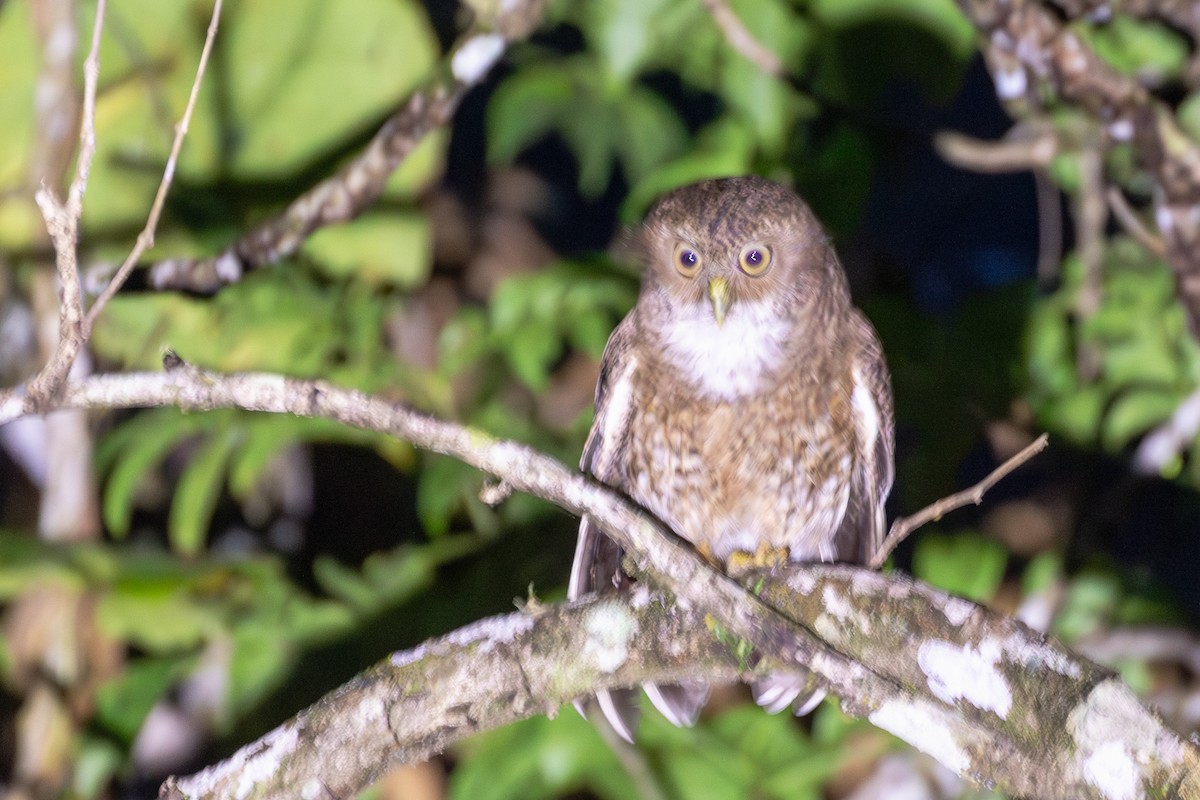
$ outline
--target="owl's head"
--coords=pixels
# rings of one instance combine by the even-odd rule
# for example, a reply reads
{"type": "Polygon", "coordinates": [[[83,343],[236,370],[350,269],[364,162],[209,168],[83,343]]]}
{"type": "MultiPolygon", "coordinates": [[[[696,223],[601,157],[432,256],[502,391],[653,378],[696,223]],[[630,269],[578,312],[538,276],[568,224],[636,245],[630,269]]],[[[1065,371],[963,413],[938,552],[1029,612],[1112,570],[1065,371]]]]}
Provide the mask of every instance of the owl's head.
{"type": "Polygon", "coordinates": [[[807,205],[788,187],[755,176],[707,180],[675,190],[662,198],[649,213],[642,228],[640,245],[646,262],[645,291],[668,313],[679,311],[695,312],[697,305],[707,306],[718,326],[729,316],[751,311],[756,315],[792,317],[807,305],[849,302],[845,278],[822,229],[807,205]]]}

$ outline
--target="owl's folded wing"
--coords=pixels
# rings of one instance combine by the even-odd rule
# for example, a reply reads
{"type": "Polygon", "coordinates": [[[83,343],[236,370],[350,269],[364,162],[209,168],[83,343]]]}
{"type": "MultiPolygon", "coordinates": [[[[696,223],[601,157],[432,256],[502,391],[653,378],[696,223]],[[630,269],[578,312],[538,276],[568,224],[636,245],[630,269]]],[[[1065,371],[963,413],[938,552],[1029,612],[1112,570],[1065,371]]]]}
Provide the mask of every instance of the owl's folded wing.
{"type": "MultiPolygon", "coordinates": [[[[632,411],[632,374],[638,364],[631,345],[633,324],[631,315],[619,325],[610,338],[603,355],[596,392],[595,417],[581,457],[580,467],[582,471],[611,486],[620,487],[627,444],[629,421],[632,411]]],[[[582,520],[568,590],[568,599],[573,600],[593,591],[612,586],[620,571],[620,550],[612,541],[602,534],[585,514],[582,520]]]]}
{"type": "MultiPolygon", "coordinates": [[[[632,322],[628,316],[611,336],[603,355],[596,393],[595,418],[581,457],[580,470],[610,485],[619,483],[632,404],[631,376],[637,362],[631,348],[632,322]]],[[[620,568],[621,549],[600,531],[586,514],[581,521],[568,588],[568,600],[574,600],[596,591],[611,591],[620,588],[623,578],[620,568]]],[[[631,742],[638,717],[637,691],[630,689],[597,692],[597,701],[606,718],[621,737],[631,742]]],[[[573,703],[581,714],[585,714],[586,697],[573,703]]]]}
{"type": "Polygon", "coordinates": [[[856,311],[854,315],[854,333],[859,345],[853,349],[851,369],[853,383],[852,408],[856,439],[856,459],[849,504],[843,525],[853,529],[840,532],[838,540],[844,544],[839,549],[839,559],[867,563],[880,547],[886,534],[885,502],[892,485],[894,474],[894,423],[892,395],[886,363],[878,337],[866,318],[856,311]]]}

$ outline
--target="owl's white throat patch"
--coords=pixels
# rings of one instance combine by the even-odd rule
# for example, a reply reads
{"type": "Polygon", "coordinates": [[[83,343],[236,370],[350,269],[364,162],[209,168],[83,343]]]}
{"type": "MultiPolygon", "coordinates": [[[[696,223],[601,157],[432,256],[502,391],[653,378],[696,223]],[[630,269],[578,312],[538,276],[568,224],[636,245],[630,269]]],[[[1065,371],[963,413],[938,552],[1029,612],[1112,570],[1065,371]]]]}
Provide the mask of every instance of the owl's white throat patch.
{"type": "Polygon", "coordinates": [[[691,304],[672,315],[661,329],[666,357],[704,392],[728,399],[755,393],[783,361],[792,322],[769,303],[735,302],[730,308],[722,326],[718,325],[708,304],[691,304]]]}

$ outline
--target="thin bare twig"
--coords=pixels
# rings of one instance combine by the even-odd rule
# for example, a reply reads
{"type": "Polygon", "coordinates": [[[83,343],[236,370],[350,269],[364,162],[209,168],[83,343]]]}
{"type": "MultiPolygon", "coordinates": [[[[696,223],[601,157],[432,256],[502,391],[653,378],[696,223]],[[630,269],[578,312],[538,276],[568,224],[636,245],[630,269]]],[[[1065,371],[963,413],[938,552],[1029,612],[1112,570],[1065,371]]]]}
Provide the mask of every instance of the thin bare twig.
{"type": "MultiPolygon", "coordinates": [[[[1090,319],[1100,308],[1103,298],[1103,261],[1105,249],[1104,233],[1107,220],[1107,207],[1104,190],[1103,160],[1099,143],[1091,143],[1083,147],[1078,156],[1080,183],[1076,198],[1075,227],[1076,249],[1082,269],[1082,283],[1077,296],[1075,310],[1081,322],[1090,319]]],[[[1080,341],[1077,355],[1077,370],[1081,380],[1086,384],[1096,379],[1099,374],[1101,358],[1098,348],[1092,342],[1080,341]]]]}
{"type": "Polygon", "coordinates": [[[323,227],[351,220],[372,204],[382,193],[390,176],[428,134],[448,123],[465,94],[484,79],[512,41],[528,34],[544,8],[541,0],[528,0],[502,4],[496,17],[464,34],[446,59],[446,63],[408,97],[401,108],[388,119],[363,150],[335,174],[314,185],[292,201],[285,210],[246,233],[214,257],[199,259],[170,259],[154,264],[149,273],[150,284],[159,289],[175,288],[209,293],[238,280],[248,271],[283,259],[297,252],[311,234],[323,227]]]}
{"type": "Polygon", "coordinates": [[[934,138],[935,149],[943,159],[954,165],[979,173],[1010,173],[1049,167],[1058,150],[1058,140],[1053,131],[1047,129],[1009,137],[994,141],[978,139],[956,131],[944,130],[937,133],[934,138]]]}
{"type": "Polygon", "coordinates": [[[1109,208],[1124,230],[1155,256],[1161,258],[1166,254],[1166,248],[1161,238],[1150,231],[1143,223],[1129,203],[1123,192],[1117,186],[1109,186],[1106,192],[1106,197],[1109,208]]]}
{"type": "Polygon", "coordinates": [[[188,130],[217,31],[222,8],[222,0],[216,0],[188,100],[183,114],[176,128],[175,135],[159,186],[144,227],[130,253],[89,310],[82,324],[82,335],[85,340],[90,338],[93,325],[107,303],[119,290],[128,278],[142,254],[153,246],[157,227],[175,172],[179,155],[188,130]]]}
{"type": "Polygon", "coordinates": [[[1031,171],[1034,179],[1038,222],[1038,254],[1036,272],[1039,282],[1043,286],[1048,286],[1052,278],[1056,275],[1061,263],[1063,242],[1063,217],[1061,205],[1061,193],[1058,187],[1050,178],[1045,168],[1038,168],[1031,171]]]}
{"type": "Polygon", "coordinates": [[[762,71],[776,77],[786,76],[786,68],[778,55],[759,42],[730,7],[726,0],[702,0],[703,4],[724,36],[729,45],[736,51],[754,64],[762,71]]]}
{"type": "Polygon", "coordinates": [[[99,72],[99,51],[107,0],[98,0],[90,48],[84,64],[84,79],[83,111],[80,129],[80,146],[75,175],[69,189],[65,207],[54,197],[51,188],[43,186],[35,196],[54,246],[61,301],[59,312],[59,343],[42,370],[29,382],[27,392],[36,404],[46,404],[60,391],[84,341],[80,334],[83,317],[83,301],[78,266],[77,241],[84,197],[96,147],[95,126],[95,105],[99,72]]]}
{"type": "Polygon", "coordinates": [[[1006,476],[1046,448],[1049,434],[1042,433],[1037,439],[1010,458],[973,486],[940,499],[914,514],[894,521],[884,542],[869,564],[872,569],[880,569],[897,546],[915,530],[929,522],[938,520],[947,513],[970,504],[979,505],[985,493],[1006,476]]]}

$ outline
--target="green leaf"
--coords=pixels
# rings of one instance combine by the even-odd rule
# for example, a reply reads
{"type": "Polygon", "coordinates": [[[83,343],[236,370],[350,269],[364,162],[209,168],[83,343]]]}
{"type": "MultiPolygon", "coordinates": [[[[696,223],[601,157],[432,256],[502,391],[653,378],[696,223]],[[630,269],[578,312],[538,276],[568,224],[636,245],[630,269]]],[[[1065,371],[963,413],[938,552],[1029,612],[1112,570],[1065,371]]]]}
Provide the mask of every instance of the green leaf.
{"type": "Polygon", "coordinates": [[[105,526],[115,537],[123,537],[128,534],[139,491],[146,478],[166,457],[171,450],[198,433],[211,426],[212,419],[204,415],[185,415],[175,409],[154,409],[140,412],[137,416],[121,425],[116,432],[106,437],[102,448],[109,449],[112,455],[98,456],[98,461],[112,460],[112,466],[105,483],[102,510],[105,526]],[[114,445],[125,445],[119,450],[112,449],[114,445]]]}
{"type": "Polygon", "coordinates": [[[652,169],[683,151],[688,140],[688,133],[678,113],[656,92],[640,87],[634,87],[616,108],[620,116],[623,134],[615,142],[626,180],[630,182],[635,182],[652,169]]]}
{"type": "MultiPolygon", "coordinates": [[[[772,159],[780,158],[786,148],[799,108],[795,100],[795,91],[786,80],[763,71],[758,65],[741,55],[727,52],[717,63],[719,92],[729,106],[755,133],[759,148],[772,159]]],[[[776,1],[755,0],[751,3],[743,2],[734,3],[735,12],[758,42],[786,63],[794,63],[799,60],[796,56],[811,37],[807,21],[795,15],[786,4],[776,1]]]]}
{"type": "Polygon", "coordinates": [[[663,32],[657,22],[666,7],[670,5],[669,0],[609,0],[601,3],[588,3],[584,7],[587,16],[583,29],[593,47],[600,55],[605,74],[610,82],[616,84],[628,84],[648,60],[654,57],[659,49],[667,43],[662,41],[663,32]]]}
{"type": "Polygon", "coordinates": [[[512,332],[505,351],[505,355],[516,376],[532,390],[536,392],[544,391],[548,385],[550,368],[561,354],[562,346],[551,321],[543,319],[530,319],[512,332]]]}
{"type": "Polygon", "coordinates": [[[642,217],[653,200],[672,189],[707,178],[744,174],[751,171],[756,142],[754,134],[744,121],[732,115],[724,115],[706,126],[696,135],[694,144],[682,155],[659,166],[640,177],[632,187],[621,208],[621,219],[631,224],[642,217]]]}
{"type": "MultiPolygon", "coordinates": [[[[33,116],[35,84],[41,69],[41,58],[36,47],[37,39],[30,33],[35,30],[31,14],[31,4],[20,3],[4,8],[0,16],[0,51],[6,55],[0,62],[0,118],[5,121],[4,135],[0,137],[0,186],[17,187],[28,179],[29,159],[35,137],[33,116]]],[[[34,205],[25,200],[14,202],[10,198],[0,201],[0,250],[10,252],[31,247],[46,230],[34,205]]]]}
{"type": "Polygon", "coordinates": [[[1111,572],[1092,569],[1080,574],[1069,585],[1061,608],[1053,621],[1054,632],[1068,643],[1079,640],[1108,625],[1120,602],[1121,592],[1119,580],[1111,572]]]}
{"type": "Polygon", "coordinates": [[[975,533],[944,534],[927,532],[918,541],[913,560],[914,575],[947,591],[977,602],[986,602],[993,597],[1003,578],[1008,558],[1006,550],[999,542],[975,533]]]}
{"type": "Polygon", "coordinates": [[[349,224],[324,227],[308,238],[303,247],[304,253],[315,260],[326,274],[335,278],[355,277],[375,286],[394,286],[410,289],[423,284],[428,278],[432,264],[432,237],[429,221],[424,214],[376,211],[366,213],[349,224]]]}
{"type": "Polygon", "coordinates": [[[1102,415],[1106,398],[1103,390],[1097,386],[1085,386],[1079,388],[1076,392],[1056,400],[1043,409],[1040,418],[1047,427],[1075,443],[1089,444],[1094,442],[1102,415]]]}
{"type": "Polygon", "coordinates": [[[301,601],[297,598],[287,604],[284,610],[284,627],[293,641],[306,646],[324,643],[336,637],[350,634],[356,622],[355,616],[350,608],[338,602],[309,600],[301,601]]]}
{"type": "Polygon", "coordinates": [[[813,15],[823,25],[841,27],[865,24],[873,20],[893,18],[902,19],[925,29],[947,44],[960,59],[967,59],[975,47],[975,32],[970,23],[952,0],[814,0],[811,4],[813,15]]]}
{"type": "Polygon", "coordinates": [[[1145,335],[1113,344],[1103,352],[1104,381],[1115,388],[1138,384],[1164,385],[1169,386],[1179,383],[1182,376],[1180,366],[1177,362],[1174,349],[1167,343],[1150,335],[1145,335]]]}
{"type": "Polygon", "coordinates": [[[393,110],[435,63],[437,42],[420,5],[389,0],[359,0],[354,3],[330,3],[323,0],[293,0],[283,14],[278,3],[267,0],[241,0],[222,23],[222,60],[234,72],[224,80],[233,129],[239,133],[232,149],[230,168],[239,178],[290,173],[307,164],[353,132],[376,125],[379,118],[393,110]]]}
{"type": "Polygon", "coordinates": [[[239,715],[254,707],[272,690],[277,687],[292,667],[295,657],[295,647],[277,624],[271,621],[255,621],[254,623],[240,625],[233,629],[232,648],[229,675],[230,680],[229,699],[230,709],[234,715],[239,715]]]}
{"type": "Polygon", "coordinates": [[[113,780],[118,777],[123,767],[127,755],[125,751],[108,738],[93,736],[84,733],[78,737],[72,764],[72,792],[66,795],[81,798],[97,798],[106,796],[111,789],[113,780]]]}
{"type": "Polygon", "coordinates": [[[206,636],[222,627],[219,617],[213,609],[200,606],[178,582],[127,576],[102,596],[97,606],[97,622],[109,637],[132,643],[151,653],[171,653],[192,648],[200,644],[206,636]]]}
{"type": "Polygon", "coordinates": [[[1112,450],[1122,448],[1132,439],[1169,418],[1183,398],[1181,393],[1167,390],[1150,388],[1142,389],[1135,388],[1118,396],[1109,409],[1103,421],[1101,433],[1104,446],[1112,450]]]}
{"type": "Polygon", "coordinates": [[[0,532],[0,553],[4,554],[0,561],[0,600],[11,599],[37,586],[54,585],[79,588],[84,586],[84,579],[64,558],[61,550],[50,547],[39,539],[0,532]]]}
{"type": "Polygon", "coordinates": [[[361,615],[373,612],[378,608],[379,600],[376,590],[358,571],[329,556],[318,556],[313,565],[313,576],[323,592],[340,601],[354,608],[357,613],[361,615]]]}
{"type": "Polygon", "coordinates": [[[628,132],[618,128],[619,118],[617,108],[610,107],[591,108],[581,105],[576,107],[574,114],[563,122],[561,132],[576,157],[579,169],[578,184],[581,193],[590,198],[598,197],[608,185],[611,179],[615,161],[615,153],[621,139],[628,132]]]}
{"type": "Polygon", "coordinates": [[[1033,385],[1050,396],[1057,396],[1073,391],[1077,384],[1070,325],[1059,304],[1044,301],[1034,306],[1029,315],[1024,336],[1026,367],[1033,385]]]}
{"type": "Polygon", "coordinates": [[[1071,195],[1076,195],[1080,192],[1081,178],[1079,155],[1074,151],[1055,153],[1049,165],[1049,175],[1062,191],[1071,195]]]}
{"type": "Polygon", "coordinates": [[[812,199],[813,208],[824,223],[834,231],[851,231],[857,228],[860,216],[865,208],[874,170],[875,159],[870,139],[858,128],[848,124],[835,124],[830,131],[817,140],[815,155],[810,153],[797,171],[799,181],[812,199]],[[825,191],[824,187],[837,184],[838,192],[825,191]]]}
{"type": "Polygon", "coordinates": [[[242,500],[248,497],[274,457],[295,441],[304,427],[305,420],[285,415],[265,414],[261,415],[247,415],[238,420],[239,436],[238,446],[230,457],[228,484],[230,492],[235,498],[242,500]]]}
{"type": "Polygon", "coordinates": [[[545,135],[555,127],[564,108],[569,106],[576,92],[571,71],[550,65],[525,67],[505,79],[496,90],[488,105],[486,118],[488,160],[493,163],[511,162],[525,148],[545,135]]]}
{"type": "Polygon", "coordinates": [[[624,769],[590,723],[568,709],[554,718],[534,717],[472,738],[456,748],[463,756],[449,776],[448,797],[460,800],[532,800],[555,798],[585,790],[605,800],[621,800],[639,795],[624,769]]]}
{"type": "Polygon", "coordinates": [[[733,753],[707,751],[702,753],[690,750],[680,750],[672,753],[663,766],[665,775],[678,797],[702,797],[708,800],[740,800],[746,796],[746,787],[751,781],[747,771],[751,765],[740,763],[733,753]]]}
{"type": "Polygon", "coordinates": [[[467,498],[477,495],[482,483],[482,474],[454,458],[431,454],[426,459],[418,478],[417,497],[417,513],[427,533],[432,537],[444,536],[448,531],[452,517],[462,509],[467,498]]]}
{"type": "Polygon", "coordinates": [[[153,706],[181,679],[194,668],[197,658],[193,655],[152,658],[139,658],[128,662],[119,677],[99,687],[96,693],[96,721],[127,743],[132,741],[153,706]]]}
{"type": "Polygon", "coordinates": [[[1063,561],[1062,556],[1056,553],[1044,553],[1032,559],[1022,575],[1022,594],[1026,596],[1037,594],[1048,590],[1063,577],[1063,561]]]}
{"type": "Polygon", "coordinates": [[[1159,84],[1169,79],[1181,77],[1186,68],[1189,55],[1189,47],[1182,34],[1157,21],[1138,19],[1131,15],[1118,13],[1102,25],[1076,24],[1071,27],[1103,59],[1120,72],[1137,77],[1142,83],[1159,84]]]}
{"type": "Polygon", "coordinates": [[[362,570],[363,577],[370,583],[380,602],[389,605],[396,605],[409,599],[432,584],[439,566],[462,558],[478,551],[485,541],[482,537],[472,534],[445,535],[429,543],[418,546],[403,545],[392,550],[372,554],[365,560],[362,570]]]}
{"type": "Polygon", "coordinates": [[[183,555],[196,556],[202,549],[215,507],[225,485],[226,468],[240,436],[230,417],[225,415],[225,422],[210,438],[199,446],[181,476],[171,505],[168,522],[168,536],[173,548],[183,555]]]}
{"type": "Polygon", "coordinates": [[[1176,110],[1176,118],[1180,126],[1193,141],[1200,141],[1200,91],[1192,91],[1180,104],[1176,110]]]}
{"type": "Polygon", "coordinates": [[[212,364],[214,352],[211,347],[218,337],[209,306],[205,301],[170,293],[153,293],[134,295],[118,294],[111,299],[93,330],[92,343],[98,353],[130,369],[161,370],[163,352],[174,347],[181,347],[181,356],[194,363],[212,364]]]}

